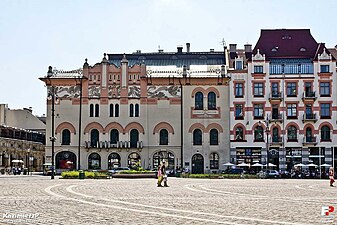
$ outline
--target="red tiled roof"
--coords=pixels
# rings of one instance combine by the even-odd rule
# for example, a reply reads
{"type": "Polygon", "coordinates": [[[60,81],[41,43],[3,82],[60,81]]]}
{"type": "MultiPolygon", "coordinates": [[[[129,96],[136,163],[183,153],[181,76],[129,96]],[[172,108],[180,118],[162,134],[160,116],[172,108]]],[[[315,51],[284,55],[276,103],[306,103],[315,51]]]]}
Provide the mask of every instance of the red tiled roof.
{"type": "Polygon", "coordinates": [[[261,34],[259,39],[253,50],[253,54],[257,54],[257,49],[259,49],[261,54],[265,54],[266,59],[273,58],[307,58],[314,59],[317,53],[318,44],[312,36],[309,29],[276,29],[274,30],[261,30],[261,34]]]}

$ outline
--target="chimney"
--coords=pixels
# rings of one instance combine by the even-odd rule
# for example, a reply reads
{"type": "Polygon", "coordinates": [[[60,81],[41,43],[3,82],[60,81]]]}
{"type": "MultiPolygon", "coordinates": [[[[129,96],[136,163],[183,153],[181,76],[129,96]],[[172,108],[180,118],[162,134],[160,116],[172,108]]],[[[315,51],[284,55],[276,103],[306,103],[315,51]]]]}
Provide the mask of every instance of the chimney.
{"type": "Polygon", "coordinates": [[[246,53],[251,53],[252,51],[252,45],[250,44],[245,44],[244,47],[246,53]]]}
{"type": "Polygon", "coordinates": [[[183,47],[179,46],[177,48],[177,53],[182,53],[183,47]]]}
{"type": "Polygon", "coordinates": [[[190,51],[190,43],[186,43],[187,53],[191,52],[190,51]]]}
{"type": "Polygon", "coordinates": [[[235,52],[236,52],[236,48],[237,44],[229,44],[230,52],[230,53],[235,52]]]}

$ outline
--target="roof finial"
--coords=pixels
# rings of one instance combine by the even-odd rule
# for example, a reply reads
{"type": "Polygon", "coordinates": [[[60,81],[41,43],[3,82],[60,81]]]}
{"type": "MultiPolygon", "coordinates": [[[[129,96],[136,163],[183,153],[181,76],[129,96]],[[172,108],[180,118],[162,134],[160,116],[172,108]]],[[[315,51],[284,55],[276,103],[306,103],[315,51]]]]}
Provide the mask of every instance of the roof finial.
{"type": "Polygon", "coordinates": [[[88,60],[89,59],[85,58],[85,62],[83,66],[85,68],[87,68],[89,66],[88,61],[88,60]]]}
{"type": "Polygon", "coordinates": [[[106,57],[106,55],[108,54],[104,53],[104,56],[102,60],[102,63],[107,63],[108,61],[106,57]]]}

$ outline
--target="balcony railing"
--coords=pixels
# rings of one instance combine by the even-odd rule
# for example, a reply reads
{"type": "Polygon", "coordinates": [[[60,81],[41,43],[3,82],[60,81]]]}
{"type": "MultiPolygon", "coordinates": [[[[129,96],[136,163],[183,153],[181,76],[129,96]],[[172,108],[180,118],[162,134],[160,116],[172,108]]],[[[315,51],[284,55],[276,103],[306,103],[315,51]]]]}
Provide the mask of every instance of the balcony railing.
{"type": "Polygon", "coordinates": [[[315,92],[313,91],[305,91],[304,93],[303,91],[302,100],[315,100],[317,98],[315,92]]]}
{"type": "Polygon", "coordinates": [[[143,147],[143,142],[141,141],[137,141],[134,145],[129,141],[117,141],[117,143],[113,143],[106,141],[90,142],[92,141],[85,141],[85,146],[88,150],[89,148],[108,149],[114,149],[112,148],[121,149],[126,149],[135,148],[142,149],[143,147]]]}
{"type": "Polygon", "coordinates": [[[270,117],[269,122],[282,122],[283,120],[283,114],[279,113],[271,113],[271,117],[270,115],[269,119],[270,117]]]}
{"type": "Polygon", "coordinates": [[[282,137],[276,136],[272,136],[270,142],[271,145],[282,145],[282,137]]]}
{"type": "Polygon", "coordinates": [[[306,122],[316,122],[317,120],[316,113],[305,113],[304,112],[302,121],[303,123],[306,122]]]}
{"type": "Polygon", "coordinates": [[[282,100],[283,98],[282,92],[271,92],[269,96],[269,100],[282,100]]]}
{"type": "Polygon", "coordinates": [[[318,143],[317,140],[316,136],[304,136],[303,139],[303,145],[316,145],[318,143]]]}

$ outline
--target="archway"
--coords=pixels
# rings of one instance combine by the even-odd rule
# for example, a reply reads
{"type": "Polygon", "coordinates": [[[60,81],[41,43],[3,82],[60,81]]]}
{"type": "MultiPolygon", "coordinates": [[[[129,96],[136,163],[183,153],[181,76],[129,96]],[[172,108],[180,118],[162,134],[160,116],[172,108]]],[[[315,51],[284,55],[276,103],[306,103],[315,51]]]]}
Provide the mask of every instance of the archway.
{"type": "Polygon", "coordinates": [[[77,158],[75,154],[73,152],[67,151],[62,151],[58,153],[57,152],[55,159],[56,157],[56,169],[67,169],[71,170],[76,168],[76,162],[77,162],[76,158],[77,158]]]}
{"type": "Polygon", "coordinates": [[[101,169],[101,156],[97,153],[91,153],[88,158],[88,169],[97,170],[97,169],[101,169]]]}
{"type": "Polygon", "coordinates": [[[120,160],[121,162],[121,158],[119,154],[117,153],[111,153],[108,157],[108,169],[110,170],[114,168],[120,167],[121,165],[120,160]]]}
{"type": "Polygon", "coordinates": [[[159,151],[155,153],[154,152],[153,159],[153,168],[157,168],[164,159],[168,164],[167,169],[173,170],[175,167],[175,157],[173,153],[166,151],[159,151]]]}
{"type": "Polygon", "coordinates": [[[200,154],[195,154],[194,156],[193,154],[192,161],[192,174],[203,174],[204,172],[204,157],[200,154]]]}

